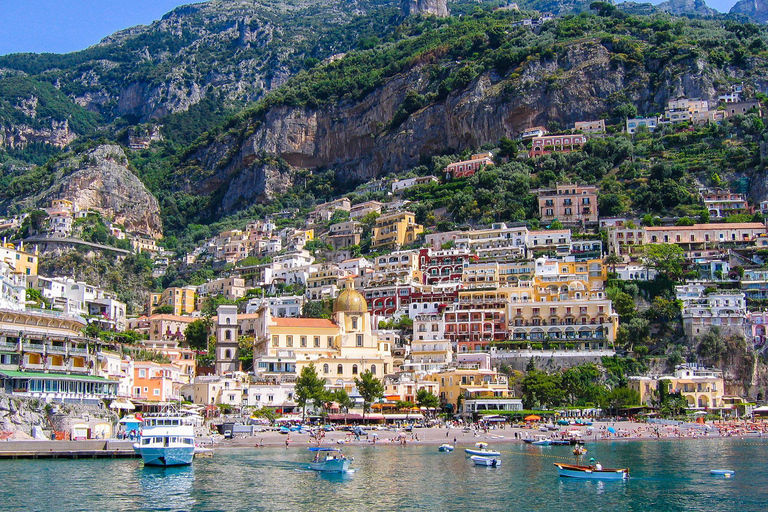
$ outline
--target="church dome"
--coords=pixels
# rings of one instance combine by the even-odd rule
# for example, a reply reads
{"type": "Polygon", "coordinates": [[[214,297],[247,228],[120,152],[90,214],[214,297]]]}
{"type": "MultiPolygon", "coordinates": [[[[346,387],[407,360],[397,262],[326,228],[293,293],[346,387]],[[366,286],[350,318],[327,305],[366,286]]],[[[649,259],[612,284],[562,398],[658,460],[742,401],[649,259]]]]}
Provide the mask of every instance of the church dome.
{"type": "Polygon", "coordinates": [[[343,290],[335,300],[333,309],[334,313],[338,312],[353,313],[363,313],[367,312],[367,302],[362,294],[352,288],[348,288],[343,290]]]}

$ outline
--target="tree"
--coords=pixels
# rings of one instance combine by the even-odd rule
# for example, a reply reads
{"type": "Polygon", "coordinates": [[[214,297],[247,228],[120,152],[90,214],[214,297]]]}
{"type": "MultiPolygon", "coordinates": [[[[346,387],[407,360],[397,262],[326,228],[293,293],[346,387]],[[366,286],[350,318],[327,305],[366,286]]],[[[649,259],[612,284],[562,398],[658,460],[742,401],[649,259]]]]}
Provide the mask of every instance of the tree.
{"type": "Polygon", "coordinates": [[[196,319],[189,324],[185,330],[184,333],[186,341],[190,348],[194,350],[201,351],[207,350],[208,346],[209,329],[210,325],[209,321],[202,319],[196,319]]]}
{"type": "Polygon", "coordinates": [[[212,297],[209,297],[205,300],[203,305],[202,312],[203,316],[209,319],[217,314],[217,310],[218,306],[223,305],[234,305],[235,302],[227,299],[222,295],[220,294],[212,297]]]}
{"type": "Polygon", "coordinates": [[[561,374],[554,374],[550,375],[541,371],[534,371],[529,373],[523,380],[522,385],[523,393],[522,397],[524,408],[529,409],[534,409],[547,406],[559,406],[564,402],[565,396],[565,392],[562,387],[562,379],[561,374]]]}
{"type": "Polygon", "coordinates": [[[660,243],[658,244],[649,244],[644,247],[641,259],[646,268],[651,269],[673,281],[677,281],[681,278],[682,274],[684,258],[684,250],[675,244],[668,244],[660,243]]]}
{"type": "Polygon", "coordinates": [[[302,421],[304,421],[305,415],[305,410],[307,403],[320,399],[324,390],[325,380],[319,377],[313,363],[302,368],[300,375],[296,381],[294,394],[298,405],[302,408],[302,421]]]}
{"type": "Polygon", "coordinates": [[[614,415],[618,414],[618,410],[628,406],[640,404],[640,396],[638,392],[625,387],[619,387],[611,390],[604,398],[602,403],[602,407],[610,410],[614,415]]]}
{"type": "Polygon", "coordinates": [[[605,265],[610,267],[610,272],[615,275],[615,269],[618,264],[622,263],[622,258],[618,255],[614,253],[610,253],[605,257],[604,262],[605,265]]]}
{"type": "Polygon", "coordinates": [[[334,391],[334,401],[338,404],[340,409],[344,412],[345,416],[345,425],[346,423],[346,415],[353,406],[354,408],[355,402],[349,396],[345,389],[338,389],[334,391]]]}
{"type": "Polygon", "coordinates": [[[303,304],[302,309],[302,316],[308,318],[330,318],[330,308],[327,307],[325,302],[321,300],[322,301],[308,301],[303,304]]]}
{"type": "Polygon", "coordinates": [[[437,409],[440,405],[440,401],[438,397],[429,390],[422,388],[417,391],[416,399],[417,403],[420,407],[424,407],[437,409]]]}
{"type": "Polygon", "coordinates": [[[164,305],[157,308],[152,311],[153,314],[173,314],[174,312],[174,306],[170,305],[164,305]]]}
{"type": "Polygon", "coordinates": [[[712,365],[720,367],[724,358],[727,354],[728,348],[720,329],[716,327],[712,327],[706,332],[698,338],[697,354],[704,360],[712,365]]]}
{"type": "Polygon", "coordinates": [[[379,398],[383,397],[384,391],[384,387],[382,383],[370,370],[367,370],[362,373],[360,378],[355,378],[354,380],[358,390],[363,399],[363,422],[365,419],[365,413],[369,410],[372,403],[379,398]]]}
{"type": "Polygon", "coordinates": [[[629,351],[633,351],[637,345],[643,346],[649,341],[650,335],[650,324],[647,319],[637,317],[632,319],[626,324],[620,325],[616,338],[616,343],[622,345],[629,351]]]}

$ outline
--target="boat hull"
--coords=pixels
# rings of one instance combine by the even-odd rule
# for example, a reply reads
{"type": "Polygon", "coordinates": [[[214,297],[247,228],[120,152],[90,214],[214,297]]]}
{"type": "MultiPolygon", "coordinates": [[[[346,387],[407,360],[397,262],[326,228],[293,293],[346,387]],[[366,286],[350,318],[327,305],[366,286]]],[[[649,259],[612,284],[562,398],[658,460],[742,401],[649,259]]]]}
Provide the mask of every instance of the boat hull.
{"type": "Polygon", "coordinates": [[[345,472],[349,470],[351,460],[346,458],[342,459],[335,459],[316,462],[310,462],[309,466],[311,470],[322,472],[345,472]]]}
{"type": "Polygon", "coordinates": [[[454,449],[455,448],[451,445],[444,445],[446,444],[439,446],[439,451],[442,452],[452,452],[454,449]]]}
{"type": "Polygon", "coordinates": [[[171,466],[190,465],[194,457],[195,450],[195,446],[163,447],[142,447],[134,444],[134,451],[140,455],[145,465],[152,466],[171,466]]]}
{"type": "Polygon", "coordinates": [[[501,465],[501,460],[493,458],[474,455],[471,459],[475,465],[482,466],[492,467],[496,467],[501,465]]]}
{"type": "Polygon", "coordinates": [[[470,456],[474,455],[484,457],[482,456],[489,457],[500,456],[500,452],[487,450],[483,450],[465,449],[465,453],[470,456]]]}
{"type": "Polygon", "coordinates": [[[578,466],[556,463],[553,464],[557,467],[558,473],[561,477],[565,477],[581,479],[602,480],[626,480],[629,475],[628,469],[603,469],[599,471],[585,466],[578,466]]]}

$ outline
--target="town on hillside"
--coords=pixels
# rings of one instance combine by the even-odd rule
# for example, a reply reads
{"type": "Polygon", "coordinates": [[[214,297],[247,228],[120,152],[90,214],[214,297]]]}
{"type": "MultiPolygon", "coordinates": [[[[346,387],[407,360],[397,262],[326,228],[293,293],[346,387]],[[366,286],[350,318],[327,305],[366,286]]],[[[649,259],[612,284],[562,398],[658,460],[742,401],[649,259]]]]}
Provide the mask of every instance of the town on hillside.
{"type": "MultiPolygon", "coordinates": [[[[535,190],[539,223],[502,222],[451,230],[419,224],[404,195],[410,189],[462,181],[498,163],[492,151],[483,151],[446,165],[442,174],[372,181],[362,187],[386,200],[352,201],[344,195],[315,206],[301,223],[298,210],[284,210],[204,239],[184,254],[167,249],[150,233],[130,232],[98,211],[79,209],[77,203],[60,197],[36,211],[0,220],[3,233],[24,232],[23,240],[3,241],[0,260],[1,300],[0,375],[6,394],[60,402],[156,404],[183,401],[224,410],[268,410],[279,415],[299,414],[306,401],[296,389],[301,377],[313,371],[329,391],[343,391],[350,397],[349,410],[371,405],[358,389],[363,375],[379,380],[384,388],[368,417],[380,421],[403,419],[403,409],[429,403],[410,419],[438,410],[473,422],[484,411],[511,414],[525,410],[597,402],[595,397],[549,398],[533,395],[524,375],[561,375],[573,367],[605,366],[617,380],[613,386],[631,391],[625,400],[611,403],[627,414],[655,413],[660,409],[658,385],[663,380],[685,400],[686,409],[726,417],[749,415],[754,402],[765,398],[750,380],[752,369],[733,364],[734,355],[744,360],[764,351],[768,321],[768,230],[762,216],[768,214],[768,200],[752,205],[743,194],[720,188],[702,188],[698,194],[709,219],[603,216],[599,210],[600,186],[561,182],[535,190]],[[123,302],[116,293],[68,275],[40,275],[39,266],[46,257],[66,249],[108,252],[118,259],[141,254],[151,262],[153,278],[161,279],[171,268],[213,268],[218,276],[196,285],[169,286],[148,294],[143,305],[123,302]],[[710,366],[697,365],[678,349],[666,350],[659,340],[682,346],[699,345],[699,354],[710,366]],[[662,351],[661,363],[648,359],[651,347],[662,351]]],[[[663,116],[626,117],[624,130],[635,137],[669,123],[708,124],[760,109],[759,101],[742,97],[743,87],[735,86],[722,94],[716,107],[701,99],[671,99],[663,116]]],[[[572,130],[550,134],[545,127],[530,127],[519,135],[529,158],[555,152],[579,151],[589,139],[606,136],[604,119],[576,122],[572,130]]],[[[329,421],[353,418],[341,403],[330,403],[329,421]]]]}

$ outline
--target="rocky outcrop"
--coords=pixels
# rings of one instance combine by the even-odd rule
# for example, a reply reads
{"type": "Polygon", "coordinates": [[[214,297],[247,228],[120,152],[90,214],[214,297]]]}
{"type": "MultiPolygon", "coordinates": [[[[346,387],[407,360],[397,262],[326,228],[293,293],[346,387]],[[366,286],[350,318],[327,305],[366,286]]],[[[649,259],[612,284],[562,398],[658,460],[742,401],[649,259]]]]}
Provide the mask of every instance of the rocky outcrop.
{"type": "Polygon", "coordinates": [[[104,217],[124,226],[127,231],[145,233],[158,238],[162,233],[162,224],[158,202],[137,177],[128,169],[126,157],[121,147],[116,145],[102,145],[77,158],[66,159],[54,168],[56,175],[52,187],[29,199],[28,202],[39,207],[47,206],[52,199],[67,199],[76,203],[80,210],[90,209],[98,212],[104,217]]]}
{"type": "Polygon", "coordinates": [[[48,404],[41,399],[16,397],[0,392],[0,431],[3,435],[14,434],[21,434],[9,436],[15,439],[23,439],[30,435],[33,427],[39,427],[50,435],[51,431],[59,431],[70,432],[73,422],[83,422],[88,423],[92,420],[115,424],[118,418],[115,413],[105,407],[75,404],[48,404]]]}
{"type": "Polygon", "coordinates": [[[710,16],[717,14],[717,11],[709,7],[704,0],[668,0],[657,5],[659,9],[674,15],[687,15],[710,16]]]}
{"type": "Polygon", "coordinates": [[[447,0],[402,0],[402,9],[406,15],[427,14],[442,17],[447,17],[449,13],[447,5],[447,0]]]}
{"type": "Polygon", "coordinates": [[[730,9],[729,14],[741,14],[746,16],[756,23],[764,23],[768,22],[768,0],[740,0],[730,9]]]}
{"type": "Polygon", "coordinates": [[[5,147],[13,149],[19,149],[25,147],[31,143],[44,143],[63,148],[78,137],[70,128],[68,120],[51,120],[51,128],[34,128],[28,125],[24,124],[4,126],[0,126],[0,147],[5,147]]]}

